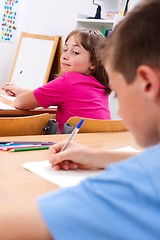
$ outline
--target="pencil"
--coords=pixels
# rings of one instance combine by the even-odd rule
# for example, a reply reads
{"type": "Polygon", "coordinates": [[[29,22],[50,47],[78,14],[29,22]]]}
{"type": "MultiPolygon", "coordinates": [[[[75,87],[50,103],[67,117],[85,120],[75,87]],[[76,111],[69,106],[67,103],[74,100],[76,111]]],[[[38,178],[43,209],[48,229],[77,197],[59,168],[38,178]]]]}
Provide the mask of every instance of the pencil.
{"type": "MultiPolygon", "coordinates": [[[[17,148],[32,148],[32,147],[35,148],[35,147],[41,147],[42,145],[40,144],[39,145],[37,144],[37,145],[33,145],[33,144],[32,145],[17,145],[17,146],[15,145],[14,146],[6,146],[6,147],[2,148],[3,151],[8,151],[12,149],[17,149],[17,148]]],[[[1,148],[0,148],[1,149],[1,148]]]]}
{"type": "Polygon", "coordinates": [[[7,145],[7,146],[10,145],[8,146],[12,145],[12,147],[15,143],[17,145],[22,144],[20,145],[25,144],[26,146],[26,144],[30,145],[28,144],[36,144],[34,145],[38,144],[45,145],[50,145],[54,144],[54,142],[50,142],[36,141],[8,141],[6,142],[0,141],[0,146],[7,145]]]}
{"type": "Polygon", "coordinates": [[[40,150],[45,150],[50,148],[50,146],[40,146],[42,147],[38,147],[24,148],[17,148],[9,150],[11,152],[16,152],[27,151],[40,150]]]}

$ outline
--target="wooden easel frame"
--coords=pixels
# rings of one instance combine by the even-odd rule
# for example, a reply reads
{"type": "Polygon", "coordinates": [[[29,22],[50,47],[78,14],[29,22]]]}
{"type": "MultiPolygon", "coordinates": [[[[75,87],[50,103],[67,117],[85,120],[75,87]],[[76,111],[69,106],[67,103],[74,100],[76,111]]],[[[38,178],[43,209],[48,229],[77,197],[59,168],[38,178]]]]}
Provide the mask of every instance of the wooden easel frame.
{"type": "Polygon", "coordinates": [[[12,82],[17,76],[20,71],[23,71],[23,67],[24,68],[28,69],[22,73],[15,82],[15,84],[19,85],[21,87],[31,88],[35,88],[44,84],[51,80],[51,77],[53,80],[55,74],[59,74],[60,72],[60,58],[62,51],[62,40],[60,36],[52,36],[33,34],[22,32],[19,40],[16,52],[11,71],[9,79],[9,82],[12,82]],[[39,72],[40,70],[41,72],[43,68],[43,72],[42,81],[38,82],[40,78],[36,80],[36,74],[41,74],[39,72]],[[31,79],[31,82],[32,83],[25,83],[24,84],[23,77],[27,79],[27,82],[31,79]],[[30,61],[32,60],[35,59],[33,64],[30,67],[30,61]],[[29,76],[29,72],[33,72],[34,71],[31,76],[29,76]],[[37,44],[39,44],[40,49],[39,50],[37,44]],[[44,54],[45,56],[47,60],[44,60],[44,54]],[[42,48],[42,45],[44,45],[44,48],[42,48]],[[28,87],[24,86],[28,84],[28,87]],[[28,48],[29,51],[27,51],[27,46],[28,48]],[[23,62],[24,59],[28,59],[24,61],[23,62]],[[32,44],[33,42],[33,46],[32,48],[32,44]],[[43,64],[43,60],[45,61],[43,64]],[[32,75],[34,75],[35,73],[35,77],[32,75]],[[31,78],[33,76],[33,80],[31,78]],[[23,65],[21,66],[18,65],[23,65]],[[28,73],[28,78],[27,76],[28,73]]]}

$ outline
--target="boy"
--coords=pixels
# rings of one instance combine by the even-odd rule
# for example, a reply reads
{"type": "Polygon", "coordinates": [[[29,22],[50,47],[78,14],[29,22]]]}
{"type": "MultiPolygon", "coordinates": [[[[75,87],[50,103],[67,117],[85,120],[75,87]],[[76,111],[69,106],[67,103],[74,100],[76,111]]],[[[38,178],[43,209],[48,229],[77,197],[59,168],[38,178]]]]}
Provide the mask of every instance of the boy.
{"type": "MultiPolygon", "coordinates": [[[[19,209],[11,204],[8,212],[1,203],[0,226],[0,235],[2,239],[46,239],[97,239],[109,239],[114,240],[118,239],[129,240],[136,239],[147,240],[159,239],[160,233],[160,150],[159,142],[160,140],[160,30],[160,0],[144,0],[142,4],[135,8],[116,28],[109,38],[103,50],[103,61],[109,76],[110,85],[119,101],[119,113],[139,144],[143,147],[149,147],[144,152],[127,160],[114,164],[109,167],[100,175],[84,181],[76,187],[60,190],[45,196],[38,199],[38,209],[36,203],[32,202],[23,209],[17,204],[19,209]],[[7,236],[6,229],[10,230],[7,236]]],[[[71,165],[67,164],[69,168],[80,166],[80,164],[92,167],[100,163],[99,167],[106,166],[108,155],[104,156],[97,152],[95,159],[90,149],[72,145],[65,151],[55,154],[54,153],[60,151],[64,143],[59,143],[52,148],[54,160],[50,160],[51,163],[63,168],[60,162],[66,159],[72,160],[71,165]]],[[[6,202],[6,208],[9,206],[6,202]]]]}

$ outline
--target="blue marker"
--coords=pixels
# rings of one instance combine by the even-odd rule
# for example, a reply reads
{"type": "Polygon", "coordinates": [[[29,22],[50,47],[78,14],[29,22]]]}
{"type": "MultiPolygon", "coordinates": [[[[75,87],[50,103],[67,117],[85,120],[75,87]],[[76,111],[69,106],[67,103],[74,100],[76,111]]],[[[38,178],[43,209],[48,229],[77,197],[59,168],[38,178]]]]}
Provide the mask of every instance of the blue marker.
{"type": "Polygon", "coordinates": [[[80,129],[84,121],[84,119],[81,119],[80,121],[74,129],[68,139],[66,143],[63,147],[61,151],[64,151],[68,146],[72,139],[73,139],[80,129]]]}
{"type": "Polygon", "coordinates": [[[20,75],[21,75],[23,71],[20,71],[18,75],[11,81],[10,85],[12,85],[16,80],[19,76],[20,75]]]}

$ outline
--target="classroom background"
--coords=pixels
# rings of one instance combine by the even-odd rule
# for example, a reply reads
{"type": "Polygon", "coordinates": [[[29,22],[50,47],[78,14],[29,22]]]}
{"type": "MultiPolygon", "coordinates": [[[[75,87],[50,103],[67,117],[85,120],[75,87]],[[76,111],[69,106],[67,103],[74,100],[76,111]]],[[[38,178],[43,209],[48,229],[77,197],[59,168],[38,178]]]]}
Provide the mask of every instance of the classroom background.
{"type": "MultiPolygon", "coordinates": [[[[52,0],[17,0],[16,32],[15,32],[14,41],[9,42],[1,41],[0,42],[0,88],[4,82],[8,81],[19,38],[21,32],[25,32],[37,34],[48,35],[58,35],[62,36],[63,41],[70,31],[74,30],[78,25],[78,20],[79,15],[94,17],[96,12],[97,6],[93,4],[93,0],[58,0],[60,1],[52,0]]],[[[114,0],[98,0],[94,2],[101,6],[101,17],[105,19],[106,17],[112,18],[112,16],[107,16],[110,10],[112,15],[120,6],[117,4],[121,3],[123,9],[126,0],[120,0],[122,1],[114,0]]],[[[110,100],[110,105],[112,117],[113,119],[117,119],[121,118],[117,115],[117,101],[111,95],[110,100]]],[[[2,22],[3,14],[3,10],[4,4],[8,0],[1,0],[0,7],[0,22],[2,22]]],[[[129,0],[134,4],[136,3],[141,0],[129,0]]],[[[2,29],[2,23],[1,26],[2,29]]]]}

